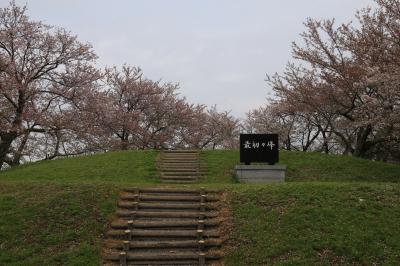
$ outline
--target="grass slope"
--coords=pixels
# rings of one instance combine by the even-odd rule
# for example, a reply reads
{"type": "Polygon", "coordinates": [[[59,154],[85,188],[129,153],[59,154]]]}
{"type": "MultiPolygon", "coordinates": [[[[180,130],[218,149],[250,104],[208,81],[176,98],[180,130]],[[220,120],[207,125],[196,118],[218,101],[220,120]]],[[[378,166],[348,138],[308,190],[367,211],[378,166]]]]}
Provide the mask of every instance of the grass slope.
{"type": "MultiPolygon", "coordinates": [[[[227,265],[400,265],[400,226],[400,200],[400,165],[375,162],[349,157],[323,155],[315,153],[281,152],[281,163],[288,165],[288,182],[284,184],[264,185],[245,185],[237,183],[232,176],[232,169],[239,159],[239,151],[207,151],[202,155],[208,166],[209,174],[202,186],[223,188],[227,190],[233,215],[234,227],[231,240],[232,248],[226,259],[227,265]]],[[[101,243],[108,224],[113,218],[119,190],[126,185],[158,185],[159,181],[154,162],[158,153],[149,151],[117,152],[31,164],[0,172],[0,265],[99,265],[101,256],[101,243]]]]}
{"type": "Polygon", "coordinates": [[[368,183],[359,184],[321,183],[292,183],[288,184],[269,186],[252,186],[235,189],[230,193],[234,218],[235,229],[231,241],[236,248],[227,256],[226,261],[228,265],[400,265],[400,185],[393,183],[384,184],[368,183]]]}
{"type": "MultiPolygon", "coordinates": [[[[373,161],[357,158],[350,156],[328,155],[317,153],[293,152],[281,151],[280,156],[280,164],[287,165],[286,181],[290,182],[297,181],[353,181],[380,182],[400,182],[400,165],[373,161]]],[[[209,170],[209,175],[208,180],[211,182],[236,182],[232,179],[234,166],[239,163],[239,151],[225,150],[217,150],[215,151],[207,151],[203,152],[203,158],[207,163],[209,170]]]]}
{"type": "Polygon", "coordinates": [[[6,171],[0,172],[0,181],[32,181],[66,183],[76,182],[81,183],[107,182],[110,183],[157,183],[159,180],[155,165],[155,159],[158,153],[154,151],[126,151],[122,152],[113,152],[88,156],[63,159],[51,161],[43,161],[19,166],[6,171]]]}
{"type": "Polygon", "coordinates": [[[0,265],[100,265],[101,240],[116,206],[118,188],[112,185],[84,184],[63,185],[52,183],[47,183],[29,182],[25,184],[6,182],[0,184],[0,265]]]}

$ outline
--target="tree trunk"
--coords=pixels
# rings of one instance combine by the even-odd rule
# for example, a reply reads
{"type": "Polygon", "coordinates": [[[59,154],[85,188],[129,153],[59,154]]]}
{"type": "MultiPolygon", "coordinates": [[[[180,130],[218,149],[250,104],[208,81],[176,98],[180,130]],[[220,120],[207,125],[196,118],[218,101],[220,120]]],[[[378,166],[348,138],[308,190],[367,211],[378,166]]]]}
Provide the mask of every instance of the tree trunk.
{"type": "Polygon", "coordinates": [[[20,161],[22,157],[24,149],[29,138],[29,132],[27,132],[23,137],[19,146],[18,149],[14,155],[12,159],[12,166],[19,165],[20,165],[20,161]]]}
{"type": "Polygon", "coordinates": [[[365,157],[366,153],[370,147],[368,147],[367,142],[368,137],[372,131],[372,127],[373,126],[369,125],[366,127],[360,128],[360,129],[357,134],[356,146],[354,150],[353,155],[357,157],[365,157]]]}
{"type": "Polygon", "coordinates": [[[3,166],[3,165],[6,161],[6,157],[8,152],[9,152],[12,142],[16,139],[17,135],[16,133],[1,133],[0,138],[1,136],[0,149],[0,170],[3,166]]]}

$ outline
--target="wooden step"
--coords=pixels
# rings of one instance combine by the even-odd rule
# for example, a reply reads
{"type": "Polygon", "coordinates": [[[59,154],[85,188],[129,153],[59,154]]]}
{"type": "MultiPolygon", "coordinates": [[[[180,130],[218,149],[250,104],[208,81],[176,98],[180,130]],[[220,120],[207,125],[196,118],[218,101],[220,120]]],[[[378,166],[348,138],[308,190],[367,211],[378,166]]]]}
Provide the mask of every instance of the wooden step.
{"type": "Polygon", "coordinates": [[[163,179],[161,180],[174,180],[191,181],[196,181],[198,180],[200,176],[176,176],[164,175],[160,177],[163,179]]]}
{"type": "Polygon", "coordinates": [[[196,210],[201,208],[202,207],[206,209],[207,210],[215,210],[216,208],[215,206],[209,203],[175,203],[177,204],[171,203],[149,203],[135,202],[125,201],[121,201],[119,202],[118,203],[118,207],[121,208],[134,209],[132,208],[147,209],[194,209],[196,210]]]}
{"type": "MultiPolygon", "coordinates": [[[[219,217],[218,211],[221,206],[218,202],[220,195],[219,191],[215,189],[180,187],[176,188],[168,187],[155,187],[141,188],[134,187],[124,189],[120,196],[116,213],[118,218],[111,224],[111,228],[107,233],[107,239],[102,252],[104,265],[212,265],[223,256],[219,249],[222,244],[220,237],[220,228],[222,221],[219,217]]],[[[184,175],[179,175],[174,177],[188,178],[184,175]]],[[[187,180],[175,180],[181,183],[187,180]]]]}
{"type": "MultiPolygon", "coordinates": [[[[151,201],[182,201],[186,202],[190,201],[199,202],[201,201],[201,196],[199,195],[173,195],[141,194],[137,194],[125,192],[119,196],[123,200],[130,200],[151,201]]],[[[205,198],[204,198],[206,202],[215,201],[217,201],[219,197],[214,195],[204,195],[205,198]]]]}
{"type": "Polygon", "coordinates": [[[161,158],[174,157],[193,157],[200,158],[200,155],[197,153],[162,153],[161,156],[161,158]]]}
{"type": "Polygon", "coordinates": [[[167,184],[193,184],[198,183],[198,179],[188,180],[166,179],[162,179],[161,182],[167,184]]]}
{"type": "Polygon", "coordinates": [[[197,167],[200,165],[198,160],[186,160],[188,159],[182,160],[174,160],[170,159],[172,160],[164,160],[162,161],[162,165],[178,165],[176,164],[183,165],[189,165],[197,167]]]}
{"type": "Polygon", "coordinates": [[[167,167],[160,167],[160,170],[163,172],[173,171],[180,172],[196,172],[207,173],[208,169],[204,168],[194,167],[185,167],[173,166],[169,166],[167,167]]]}
{"type": "MultiPolygon", "coordinates": [[[[137,217],[144,217],[171,218],[198,218],[202,215],[197,211],[153,211],[155,212],[149,211],[134,211],[117,209],[116,213],[118,217],[130,217],[128,218],[137,217]]],[[[219,215],[215,212],[204,212],[204,216],[208,218],[214,218],[218,216],[219,215]]]]}
{"type": "Polygon", "coordinates": [[[165,176],[171,175],[180,176],[186,176],[195,175],[199,175],[202,173],[199,171],[165,171],[160,175],[165,176]]]}
{"type": "Polygon", "coordinates": [[[163,161],[174,160],[179,160],[183,161],[183,160],[187,161],[191,160],[192,161],[198,161],[199,163],[200,159],[199,157],[191,156],[169,156],[167,157],[161,157],[162,162],[163,161]]]}
{"type": "MultiPolygon", "coordinates": [[[[172,253],[167,251],[165,252],[126,252],[126,259],[129,261],[134,261],[147,260],[151,261],[160,260],[167,260],[165,261],[174,260],[197,259],[198,259],[200,254],[199,252],[180,252],[172,253]]],[[[111,252],[105,255],[105,259],[115,261],[119,261],[121,256],[121,252],[111,252]]],[[[222,257],[221,253],[214,252],[212,253],[204,253],[205,258],[210,259],[218,259],[222,257]]]]}
{"type": "Polygon", "coordinates": [[[123,189],[123,191],[130,192],[134,192],[138,191],[141,193],[168,193],[193,194],[198,195],[200,194],[202,190],[206,193],[217,193],[220,191],[216,189],[202,188],[204,189],[193,188],[177,187],[172,188],[164,187],[160,187],[136,188],[132,187],[134,188],[127,188],[123,189]]]}
{"type": "Polygon", "coordinates": [[[196,219],[190,220],[160,220],[156,221],[152,220],[143,221],[133,220],[125,220],[121,219],[113,222],[110,226],[114,229],[119,229],[142,228],[151,228],[174,227],[197,227],[200,222],[205,226],[217,226],[222,222],[218,219],[212,219],[200,220],[196,219]]]}
{"type": "MultiPolygon", "coordinates": [[[[166,238],[170,237],[183,238],[197,238],[199,235],[199,230],[144,230],[146,229],[120,230],[112,229],[107,232],[107,237],[115,237],[124,238],[130,234],[133,237],[147,237],[166,238]]],[[[216,230],[201,230],[202,236],[210,238],[215,237],[219,237],[219,232],[216,230]]]]}
{"type": "Polygon", "coordinates": [[[164,150],[161,152],[167,154],[176,153],[181,154],[183,153],[194,154],[192,153],[199,154],[199,151],[197,150],[164,150]]]}
{"type": "MultiPolygon", "coordinates": [[[[155,248],[159,249],[164,248],[198,248],[200,244],[198,240],[164,240],[142,241],[133,240],[128,243],[130,249],[139,248],[155,248]]],[[[119,249],[123,249],[124,245],[124,240],[108,240],[105,244],[108,248],[119,249]]],[[[212,239],[207,239],[201,244],[207,247],[216,247],[221,246],[222,242],[218,239],[210,238],[212,239]]]]}
{"type": "Polygon", "coordinates": [[[174,161],[164,162],[165,161],[158,163],[158,165],[160,169],[164,167],[180,167],[185,168],[189,167],[198,168],[206,168],[206,164],[198,163],[199,162],[183,161],[174,161]]]}

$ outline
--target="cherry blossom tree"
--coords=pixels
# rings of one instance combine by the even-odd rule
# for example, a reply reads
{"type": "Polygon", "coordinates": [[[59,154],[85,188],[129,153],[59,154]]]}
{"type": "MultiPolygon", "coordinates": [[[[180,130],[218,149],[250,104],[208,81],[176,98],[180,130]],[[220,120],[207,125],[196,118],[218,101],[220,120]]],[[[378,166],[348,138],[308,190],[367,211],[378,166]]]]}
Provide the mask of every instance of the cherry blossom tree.
{"type": "Polygon", "coordinates": [[[10,165],[19,164],[24,148],[32,134],[49,132],[49,122],[69,109],[82,88],[89,86],[99,78],[99,72],[92,66],[96,57],[90,45],[78,41],[76,36],[72,35],[64,29],[50,26],[40,22],[30,20],[26,14],[26,7],[19,7],[12,1],[8,7],[0,9],[0,143],[0,168],[5,163],[10,165]]]}
{"type": "Polygon", "coordinates": [[[311,148],[319,150],[348,153],[361,157],[386,159],[381,156],[384,150],[388,151],[390,146],[399,147],[399,141],[399,74],[400,50],[399,43],[400,27],[399,2],[391,0],[377,0],[378,7],[374,9],[363,9],[356,14],[357,26],[350,24],[336,25],[334,20],[320,20],[308,19],[305,23],[306,30],[302,33],[303,45],[293,43],[293,62],[288,64],[283,74],[267,78],[275,93],[275,98],[272,102],[281,112],[276,113],[266,109],[251,112],[252,117],[261,122],[260,113],[265,112],[270,121],[272,115],[278,118],[282,113],[289,117],[296,126],[292,128],[291,124],[277,123],[283,127],[292,129],[293,134],[286,134],[284,138],[301,144],[302,150],[311,148]]]}

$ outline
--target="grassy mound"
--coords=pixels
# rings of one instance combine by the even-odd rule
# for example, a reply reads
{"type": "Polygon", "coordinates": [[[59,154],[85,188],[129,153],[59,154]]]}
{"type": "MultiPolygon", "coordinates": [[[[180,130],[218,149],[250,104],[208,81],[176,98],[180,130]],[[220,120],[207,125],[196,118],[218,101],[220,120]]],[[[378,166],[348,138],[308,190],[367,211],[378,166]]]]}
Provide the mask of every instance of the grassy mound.
{"type": "MultiPolygon", "coordinates": [[[[373,161],[357,158],[351,156],[329,155],[318,153],[293,152],[281,151],[280,156],[280,164],[287,165],[288,169],[286,175],[286,181],[290,182],[297,181],[346,181],[387,182],[400,182],[400,165],[373,161]]],[[[203,152],[203,156],[207,163],[209,168],[209,182],[228,182],[232,180],[234,166],[239,163],[239,151],[225,150],[207,151],[203,152]]]]}
{"type": "Polygon", "coordinates": [[[113,185],[85,184],[62,185],[53,183],[47,183],[29,182],[25,184],[19,183],[5,182],[0,184],[0,265],[99,265],[101,259],[100,255],[102,238],[116,206],[118,188],[113,185]]]}
{"type": "MultiPolygon", "coordinates": [[[[400,183],[400,165],[375,162],[344,156],[334,156],[315,153],[281,152],[281,163],[288,165],[287,182],[283,184],[263,185],[246,185],[237,183],[233,176],[232,168],[239,162],[239,151],[206,151],[201,154],[208,165],[209,175],[201,186],[222,188],[226,189],[233,216],[234,226],[230,243],[233,247],[225,259],[228,265],[400,265],[400,183]]],[[[127,151],[29,164],[0,172],[0,265],[100,265],[101,244],[109,222],[113,219],[119,190],[125,186],[160,185],[155,163],[157,152],[147,151],[127,151]]]]}
{"type": "Polygon", "coordinates": [[[400,229],[398,225],[400,220],[400,185],[393,183],[384,184],[368,183],[359,184],[323,183],[293,183],[273,186],[251,186],[234,189],[230,194],[234,218],[235,229],[231,241],[236,248],[226,259],[227,265],[400,265],[400,229]]]}
{"type": "Polygon", "coordinates": [[[32,181],[66,183],[64,182],[93,183],[103,182],[114,183],[158,183],[158,176],[155,165],[155,159],[158,153],[154,151],[125,151],[123,152],[113,152],[88,156],[69,158],[51,161],[43,161],[24,165],[0,172],[0,181],[32,181]]]}

